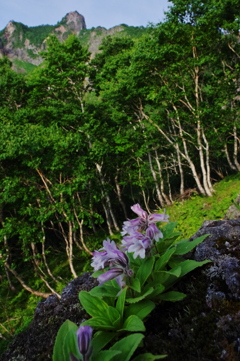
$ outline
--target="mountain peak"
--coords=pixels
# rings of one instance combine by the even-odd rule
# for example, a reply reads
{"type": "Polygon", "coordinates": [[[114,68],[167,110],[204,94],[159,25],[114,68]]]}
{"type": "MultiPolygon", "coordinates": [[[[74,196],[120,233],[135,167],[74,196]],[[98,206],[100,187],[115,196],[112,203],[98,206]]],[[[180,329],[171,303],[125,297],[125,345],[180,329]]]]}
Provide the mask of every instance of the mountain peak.
{"type": "Polygon", "coordinates": [[[66,14],[62,19],[60,23],[66,25],[68,29],[74,31],[78,36],[79,32],[83,29],[86,29],[86,24],[84,16],[78,13],[78,11],[74,11],[66,14]]]}

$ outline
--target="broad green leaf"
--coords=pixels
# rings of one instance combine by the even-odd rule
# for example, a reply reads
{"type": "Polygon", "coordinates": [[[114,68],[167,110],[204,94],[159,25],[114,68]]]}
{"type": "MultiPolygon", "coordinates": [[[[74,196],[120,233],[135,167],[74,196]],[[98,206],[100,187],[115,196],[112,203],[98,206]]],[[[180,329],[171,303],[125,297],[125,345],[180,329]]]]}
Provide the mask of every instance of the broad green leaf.
{"type": "Polygon", "coordinates": [[[165,266],[168,262],[174,253],[175,253],[176,249],[172,248],[169,249],[156,261],[154,269],[156,271],[158,271],[165,267],[165,266]]]}
{"type": "Polygon", "coordinates": [[[164,237],[165,238],[167,238],[171,236],[175,227],[176,227],[177,223],[178,222],[169,222],[166,224],[165,225],[162,230],[164,237]]]}
{"type": "Polygon", "coordinates": [[[122,352],[121,357],[115,356],[112,361],[129,361],[134,352],[137,348],[144,337],[144,335],[140,333],[134,333],[116,342],[110,349],[111,350],[118,350],[122,352]]]}
{"type": "Polygon", "coordinates": [[[174,237],[169,239],[163,240],[158,241],[156,245],[158,250],[159,254],[162,255],[170,248],[168,247],[172,246],[175,241],[178,237],[178,236],[174,237]]]}
{"type": "Polygon", "coordinates": [[[126,296],[127,288],[126,286],[121,292],[117,299],[116,305],[116,309],[117,309],[122,319],[124,310],[126,296]]]}
{"type": "Polygon", "coordinates": [[[172,247],[176,248],[176,250],[175,254],[178,255],[183,255],[189,252],[195,247],[203,241],[208,235],[208,234],[201,236],[190,242],[188,239],[180,241],[172,247]]]}
{"type": "Polygon", "coordinates": [[[93,317],[100,317],[106,315],[108,311],[108,307],[109,307],[107,303],[101,299],[102,298],[92,296],[89,292],[85,291],[81,291],[79,294],[79,298],[80,302],[88,314],[92,316],[93,317]]]}
{"type": "Polygon", "coordinates": [[[179,264],[185,260],[185,259],[179,256],[177,256],[174,254],[171,258],[168,263],[169,267],[174,268],[176,268],[179,264]]]}
{"type": "Polygon", "coordinates": [[[147,296],[152,299],[153,299],[161,293],[164,292],[165,288],[165,286],[161,284],[159,284],[154,287],[154,291],[150,294],[152,295],[147,296]]]}
{"type": "Polygon", "coordinates": [[[98,354],[91,358],[92,361],[109,361],[113,360],[113,357],[117,355],[118,355],[119,359],[121,359],[121,351],[115,350],[103,350],[105,351],[100,351],[98,354]]]}
{"type": "Polygon", "coordinates": [[[93,355],[98,353],[101,350],[115,337],[116,337],[117,333],[113,332],[111,332],[99,331],[95,333],[93,339],[92,338],[92,343],[93,355]]]}
{"type": "Polygon", "coordinates": [[[94,287],[89,293],[93,296],[98,297],[114,297],[114,299],[119,291],[119,287],[118,289],[110,285],[108,286],[104,284],[103,285],[94,287]]]}
{"type": "Polygon", "coordinates": [[[174,241],[175,239],[181,235],[181,233],[179,232],[174,232],[174,228],[177,226],[177,222],[169,222],[163,227],[162,232],[164,237],[163,239],[164,243],[166,240],[170,240],[174,241]]]}
{"type": "Polygon", "coordinates": [[[134,303],[138,302],[142,300],[149,295],[154,291],[154,288],[152,287],[151,286],[148,290],[141,295],[135,298],[129,298],[125,300],[129,303],[134,303]]]}
{"type": "MultiPolygon", "coordinates": [[[[200,267],[212,261],[206,260],[199,262],[198,262],[194,260],[186,260],[182,262],[177,266],[179,267],[180,265],[181,269],[181,277],[195,269],[195,268],[200,267]]],[[[174,271],[174,269],[170,270],[173,271],[174,271]]]]}
{"type": "Polygon", "coordinates": [[[117,309],[111,306],[108,306],[107,315],[109,319],[109,321],[113,324],[115,324],[119,319],[120,321],[120,314],[117,309]]]}
{"type": "Polygon", "coordinates": [[[79,358],[80,354],[77,345],[77,339],[76,332],[78,328],[76,324],[75,324],[69,320],[66,320],[61,326],[57,334],[56,340],[54,345],[53,354],[53,361],[58,361],[60,360],[65,361],[69,361],[70,355],[71,352],[75,357],[79,358]]]}
{"type": "Polygon", "coordinates": [[[139,318],[143,320],[155,307],[155,303],[149,300],[143,299],[145,300],[140,301],[137,303],[131,304],[125,308],[125,312],[124,315],[125,317],[129,317],[131,315],[135,315],[139,317],[139,318]]]}
{"type": "Polygon", "coordinates": [[[109,319],[106,317],[93,317],[83,322],[82,325],[88,325],[92,327],[92,328],[96,330],[107,331],[114,330],[116,329],[114,325],[111,325],[109,319]]]}
{"type": "Polygon", "coordinates": [[[166,355],[154,355],[150,353],[147,353],[139,355],[132,360],[133,361],[152,361],[165,358],[168,356],[166,355]]]}
{"type": "Polygon", "coordinates": [[[122,327],[119,331],[124,331],[137,332],[141,332],[146,330],[143,322],[138,316],[134,315],[130,315],[125,321],[122,327]]]}
{"type": "Polygon", "coordinates": [[[187,296],[183,293],[175,291],[171,291],[166,293],[165,293],[158,296],[159,301],[160,300],[169,301],[176,302],[174,301],[179,301],[186,297],[187,296]]]}
{"type": "Polygon", "coordinates": [[[141,286],[143,286],[145,282],[148,278],[152,272],[154,262],[155,258],[153,257],[148,257],[143,260],[143,261],[137,272],[136,277],[137,278],[139,279],[141,286]]]}
{"type": "Polygon", "coordinates": [[[131,278],[129,287],[136,291],[140,293],[141,291],[141,286],[140,281],[139,279],[134,277],[135,278],[131,278]]]}
{"type": "Polygon", "coordinates": [[[162,271],[154,272],[153,277],[155,284],[158,283],[162,284],[164,285],[167,280],[171,277],[171,280],[174,276],[174,280],[175,279],[179,277],[180,277],[181,273],[181,267],[177,266],[179,267],[175,267],[177,268],[169,271],[162,271]]]}

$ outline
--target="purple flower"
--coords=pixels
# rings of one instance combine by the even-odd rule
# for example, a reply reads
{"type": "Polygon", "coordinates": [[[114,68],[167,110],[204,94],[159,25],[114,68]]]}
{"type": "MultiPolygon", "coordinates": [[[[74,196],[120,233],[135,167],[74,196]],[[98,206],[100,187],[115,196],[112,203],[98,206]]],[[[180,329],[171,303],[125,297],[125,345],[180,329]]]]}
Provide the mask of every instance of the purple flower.
{"type": "Polygon", "coordinates": [[[108,265],[109,256],[108,255],[106,251],[102,252],[96,251],[94,251],[91,265],[94,269],[94,271],[96,271],[102,269],[108,265]]]}
{"type": "Polygon", "coordinates": [[[97,279],[100,285],[106,282],[119,276],[124,276],[124,270],[121,268],[116,268],[118,267],[114,268],[113,268],[104,273],[100,275],[97,279]]]}
{"type": "Polygon", "coordinates": [[[131,234],[137,231],[142,232],[140,231],[145,231],[150,225],[155,224],[155,223],[160,221],[164,222],[168,222],[168,220],[169,216],[164,213],[162,214],[149,214],[141,208],[139,204],[134,204],[131,208],[139,217],[133,220],[129,220],[124,222],[123,227],[122,235],[128,234],[132,235],[131,234]]]}
{"type": "Polygon", "coordinates": [[[146,250],[150,249],[152,245],[152,241],[147,235],[137,232],[136,232],[132,235],[131,244],[129,242],[129,245],[127,251],[130,253],[134,253],[133,258],[136,259],[137,257],[138,256],[143,259],[146,255],[146,250]]]}
{"type": "Polygon", "coordinates": [[[124,250],[130,253],[134,253],[133,257],[134,259],[138,256],[143,259],[146,255],[146,252],[150,250],[152,246],[153,242],[153,240],[158,241],[160,237],[161,238],[163,237],[162,232],[157,228],[155,224],[152,224],[147,228],[146,233],[134,232],[129,236],[125,236],[122,241],[123,249],[124,250]]]}
{"type": "Polygon", "coordinates": [[[153,223],[154,224],[150,224],[146,231],[147,236],[151,239],[156,241],[157,243],[161,237],[162,239],[163,237],[163,236],[162,232],[158,229],[156,225],[153,223]]]}
{"type": "Polygon", "coordinates": [[[80,326],[80,327],[77,331],[77,335],[78,347],[81,354],[83,358],[83,361],[88,361],[91,353],[91,342],[93,330],[90,326],[86,325],[84,326],[80,326]]]}
{"type": "Polygon", "coordinates": [[[107,240],[103,241],[103,247],[98,251],[94,251],[93,253],[93,257],[91,265],[94,269],[96,271],[104,268],[110,266],[114,266],[118,265],[124,268],[128,266],[129,262],[128,258],[125,253],[124,253],[118,249],[114,241],[111,242],[108,238],[107,240]]]}

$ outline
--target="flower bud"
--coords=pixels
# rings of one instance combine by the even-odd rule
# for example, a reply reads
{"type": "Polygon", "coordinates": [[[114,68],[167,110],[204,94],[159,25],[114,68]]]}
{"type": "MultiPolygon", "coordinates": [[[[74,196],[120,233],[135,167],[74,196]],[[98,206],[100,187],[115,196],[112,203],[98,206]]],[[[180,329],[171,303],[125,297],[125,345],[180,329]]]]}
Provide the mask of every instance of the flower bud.
{"type": "Polygon", "coordinates": [[[82,326],[79,326],[81,327],[77,330],[77,334],[78,346],[79,350],[83,357],[83,360],[87,361],[89,358],[91,351],[91,342],[93,330],[90,326],[86,325],[82,326]]]}

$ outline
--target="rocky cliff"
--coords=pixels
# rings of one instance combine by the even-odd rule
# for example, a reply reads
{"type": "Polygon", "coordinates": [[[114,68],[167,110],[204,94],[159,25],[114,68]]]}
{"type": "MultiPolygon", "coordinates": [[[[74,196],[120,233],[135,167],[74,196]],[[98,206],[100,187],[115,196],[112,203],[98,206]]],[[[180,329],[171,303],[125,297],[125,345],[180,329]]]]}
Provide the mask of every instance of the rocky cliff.
{"type": "Polygon", "coordinates": [[[18,71],[24,71],[21,63],[28,63],[36,66],[40,64],[43,60],[39,54],[40,51],[45,50],[46,46],[46,40],[50,34],[55,34],[61,42],[67,39],[70,34],[74,34],[78,36],[83,45],[88,47],[93,56],[97,51],[104,37],[117,33],[122,32],[127,36],[133,29],[138,38],[145,29],[141,27],[141,28],[128,27],[127,25],[122,25],[116,26],[107,30],[103,27],[99,27],[90,29],[86,29],[86,24],[84,16],[75,11],[67,13],[56,25],[44,25],[33,27],[29,27],[21,23],[10,21],[4,29],[0,33],[0,57],[7,56],[13,63],[13,68],[18,71]]]}

